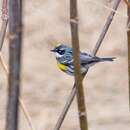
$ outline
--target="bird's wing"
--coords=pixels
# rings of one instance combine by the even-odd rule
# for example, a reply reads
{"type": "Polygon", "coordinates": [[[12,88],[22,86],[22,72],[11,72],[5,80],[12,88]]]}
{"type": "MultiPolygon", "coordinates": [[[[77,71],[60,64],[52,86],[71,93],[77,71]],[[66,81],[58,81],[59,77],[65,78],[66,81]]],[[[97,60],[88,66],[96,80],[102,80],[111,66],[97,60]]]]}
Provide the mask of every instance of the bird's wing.
{"type": "MultiPolygon", "coordinates": [[[[81,65],[91,64],[96,62],[100,61],[100,58],[86,53],[82,52],[80,52],[80,61],[81,65]]],[[[60,59],[60,63],[67,65],[72,65],[73,67],[73,55],[69,53],[66,54],[66,55],[61,58],[60,59]]]]}
{"type": "Polygon", "coordinates": [[[60,57],[60,62],[63,64],[68,65],[72,65],[73,63],[73,57],[72,52],[68,52],[70,53],[66,53],[66,55],[61,58],[60,57]]]}
{"type": "Polygon", "coordinates": [[[100,58],[86,53],[85,52],[81,52],[80,55],[80,59],[81,65],[94,63],[100,61],[100,58]]]}

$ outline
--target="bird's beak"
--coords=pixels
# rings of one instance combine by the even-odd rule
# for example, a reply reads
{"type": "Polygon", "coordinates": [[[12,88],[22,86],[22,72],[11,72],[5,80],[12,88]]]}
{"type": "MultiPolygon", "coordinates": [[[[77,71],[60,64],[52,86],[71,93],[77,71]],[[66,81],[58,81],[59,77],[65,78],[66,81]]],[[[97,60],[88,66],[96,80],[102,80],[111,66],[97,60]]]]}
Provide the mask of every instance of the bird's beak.
{"type": "Polygon", "coordinates": [[[53,49],[49,51],[54,52],[55,52],[55,49],[53,49]]]}

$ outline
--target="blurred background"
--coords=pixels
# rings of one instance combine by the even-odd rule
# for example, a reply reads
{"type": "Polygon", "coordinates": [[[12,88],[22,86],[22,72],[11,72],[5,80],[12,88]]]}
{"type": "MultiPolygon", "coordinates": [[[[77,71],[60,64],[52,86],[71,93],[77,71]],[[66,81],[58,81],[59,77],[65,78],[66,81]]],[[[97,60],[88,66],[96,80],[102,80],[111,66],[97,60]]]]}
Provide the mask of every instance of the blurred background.
{"type": "MultiPolygon", "coordinates": [[[[22,70],[22,81],[21,96],[23,99],[27,109],[31,116],[33,123],[37,130],[52,130],[63,108],[74,82],[73,77],[67,75],[59,70],[54,55],[50,51],[56,44],[61,43],[71,46],[71,40],[69,18],[69,0],[36,0],[31,0],[27,1],[24,1],[24,30],[22,70]]],[[[129,130],[130,126],[130,117],[128,101],[128,86],[127,41],[126,27],[127,17],[126,5],[122,1],[118,9],[119,14],[116,14],[108,32],[97,55],[100,56],[113,56],[118,58],[113,62],[99,63],[90,69],[87,76],[84,80],[84,86],[86,101],[87,111],[89,126],[89,130],[129,130]]],[[[79,27],[80,47],[82,51],[91,53],[97,40],[108,15],[110,11],[109,9],[103,7],[103,6],[112,7],[114,0],[99,0],[97,1],[83,0],[78,1],[79,15],[79,27]]],[[[5,126],[5,120],[7,97],[7,77],[1,65],[0,66],[0,130],[3,130],[5,126]]],[[[75,99],[60,130],[79,130],[78,114],[77,109],[76,99],[75,99]]],[[[22,111],[20,110],[20,124],[19,126],[20,130],[30,130],[22,111]]],[[[7,36],[2,51],[6,63],[8,63],[8,41],[7,36]]],[[[0,1],[0,7],[2,1],[0,1]]]]}

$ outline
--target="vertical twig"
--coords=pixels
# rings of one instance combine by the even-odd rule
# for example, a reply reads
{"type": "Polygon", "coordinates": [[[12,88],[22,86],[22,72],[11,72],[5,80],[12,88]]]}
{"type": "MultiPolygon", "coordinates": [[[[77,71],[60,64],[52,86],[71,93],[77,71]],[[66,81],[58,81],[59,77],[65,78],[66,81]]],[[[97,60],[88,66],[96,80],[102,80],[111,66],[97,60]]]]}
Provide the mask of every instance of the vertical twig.
{"type": "Polygon", "coordinates": [[[75,78],[75,82],[77,90],[77,96],[78,112],[79,116],[80,128],[82,130],[88,130],[87,116],[85,105],[85,100],[83,87],[81,74],[80,71],[80,61],[79,52],[80,54],[79,46],[80,48],[79,43],[78,26],[78,17],[77,0],[70,0],[70,23],[71,29],[72,45],[73,50],[74,64],[75,72],[74,74],[75,78]]]}
{"type": "MultiPolygon", "coordinates": [[[[2,5],[2,13],[1,20],[2,18],[2,23],[0,31],[0,52],[2,49],[2,48],[4,41],[7,27],[8,21],[8,13],[7,4],[8,0],[3,0],[2,5]]],[[[25,116],[27,120],[28,124],[31,129],[31,130],[35,130],[35,129],[31,120],[31,118],[27,110],[26,109],[26,108],[21,98],[19,98],[19,101],[21,109],[22,109],[25,116]]],[[[0,54],[0,61],[7,75],[8,75],[8,70],[6,64],[5,64],[1,53],[0,54]]]]}
{"type": "MultiPolygon", "coordinates": [[[[2,23],[0,31],[0,52],[2,49],[2,48],[4,41],[7,27],[8,21],[8,13],[7,4],[8,0],[3,0],[2,5],[2,13],[1,20],[2,18],[2,23]]],[[[35,130],[35,129],[31,120],[31,118],[27,110],[26,109],[26,108],[21,98],[19,98],[19,101],[21,109],[22,109],[25,116],[27,120],[29,127],[30,125],[31,130],[35,130]]],[[[8,75],[8,70],[6,64],[5,64],[1,53],[0,54],[0,61],[7,75],[8,75]]]]}
{"type": "Polygon", "coordinates": [[[21,54],[22,36],[22,0],[10,0],[9,3],[9,79],[8,86],[9,84],[8,102],[7,111],[6,126],[6,130],[18,130],[18,106],[19,104],[18,100],[20,92],[20,78],[21,60],[21,54]]]}
{"type": "MultiPolygon", "coordinates": [[[[130,106],[130,6],[128,6],[127,9],[128,20],[127,23],[127,33],[128,47],[128,70],[129,84],[129,108],[130,106]]],[[[130,0],[127,1],[130,2],[130,0]]]]}
{"type": "Polygon", "coordinates": [[[2,13],[1,20],[2,18],[2,23],[0,31],[0,51],[1,51],[3,44],[5,36],[7,26],[8,20],[8,13],[7,4],[7,0],[3,0],[2,7],[2,13]]]}
{"type": "MultiPolygon", "coordinates": [[[[118,4],[122,1],[120,0],[115,0],[115,1],[112,8],[113,9],[110,13],[104,26],[101,33],[95,46],[93,50],[93,54],[97,55],[96,54],[97,52],[100,47],[101,44],[105,36],[107,31],[108,31],[109,27],[109,24],[110,26],[112,19],[113,21],[113,16],[114,16],[116,11],[118,6],[120,5],[118,4]],[[114,9],[115,11],[113,11],[114,9]]],[[[55,130],[59,130],[64,120],[65,116],[66,116],[69,109],[71,105],[76,94],[76,89],[75,85],[74,85],[72,90],[65,105],[63,110],[60,116],[59,117],[58,121],[57,121],[56,125],[58,129],[53,129],[55,130]]],[[[87,73],[83,76],[84,79],[84,77],[87,73]]]]}

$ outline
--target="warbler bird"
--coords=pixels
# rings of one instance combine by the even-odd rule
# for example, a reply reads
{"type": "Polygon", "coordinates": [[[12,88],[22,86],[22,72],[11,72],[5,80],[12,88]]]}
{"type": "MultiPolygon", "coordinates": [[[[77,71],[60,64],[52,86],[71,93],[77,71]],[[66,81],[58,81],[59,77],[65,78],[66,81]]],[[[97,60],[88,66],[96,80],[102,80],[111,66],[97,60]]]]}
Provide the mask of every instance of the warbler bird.
{"type": "MultiPolygon", "coordinates": [[[[74,75],[74,67],[73,60],[74,62],[73,55],[73,50],[72,48],[62,44],[57,46],[52,50],[51,51],[55,53],[55,55],[57,62],[58,67],[64,72],[70,75],[74,75]]],[[[102,58],[89,54],[84,52],[80,52],[80,68],[81,74],[84,74],[88,69],[90,67],[97,63],[107,61],[112,61],[116,58],[114,57],[110,57],[102,58]]]]}

